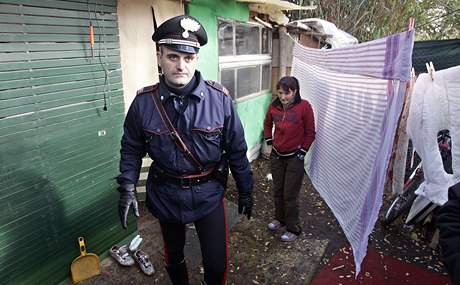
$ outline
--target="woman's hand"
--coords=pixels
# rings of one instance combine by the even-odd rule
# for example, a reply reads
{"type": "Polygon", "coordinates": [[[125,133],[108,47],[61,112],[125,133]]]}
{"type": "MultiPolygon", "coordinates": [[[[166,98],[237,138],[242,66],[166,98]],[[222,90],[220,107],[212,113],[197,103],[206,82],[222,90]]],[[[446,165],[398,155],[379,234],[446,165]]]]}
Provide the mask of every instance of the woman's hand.
{"type": "Polygon", "coordinates": [[[266,159],[270,159],[270,157],[272,150],[272,145],[268,145],[264,151],[263,150],[262,157],[266,159]]]}

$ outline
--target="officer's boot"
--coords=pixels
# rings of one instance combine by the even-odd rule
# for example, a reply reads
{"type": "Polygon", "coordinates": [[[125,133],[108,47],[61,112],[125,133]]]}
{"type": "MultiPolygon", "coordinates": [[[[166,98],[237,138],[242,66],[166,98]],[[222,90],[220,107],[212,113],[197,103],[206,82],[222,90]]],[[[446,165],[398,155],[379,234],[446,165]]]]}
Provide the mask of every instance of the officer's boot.
{"type": "Polygon", "coordinates": [[[165,267],[171,280],[173,285],[189,285],[188,275],[185,260],[182,261],[182,262],[174,264],[169,265],[165,267]]]}

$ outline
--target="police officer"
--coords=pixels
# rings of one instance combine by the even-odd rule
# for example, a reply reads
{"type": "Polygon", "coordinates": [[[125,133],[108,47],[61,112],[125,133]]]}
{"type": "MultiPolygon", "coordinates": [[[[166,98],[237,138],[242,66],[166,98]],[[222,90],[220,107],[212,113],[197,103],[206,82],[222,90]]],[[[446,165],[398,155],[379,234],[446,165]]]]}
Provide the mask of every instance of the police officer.
{"type": "Polygon", "coordinates": [[[451,280],[454,285],[460,285],[460,181],[448,189],[448,200],[438,211],[436,223],[440,231],[439,234],[440,256],[443,262],[451,280]]]}
{"type": "Polygon", "coordinates": [[[239,193],[238,204],[239,212],[250,218],[253,204],[252,199],[253,178],[246,155],[247,150],[242,125],[225,88],[217,82],[204,80],[196,68],[199,48],[207,43],[207,35],[201,24],[195,19],[189,16],[176,16],[164,22],[154,33],[152,37],[159,47],[157,54],[158,63],[162,70],[159,83],[139,90],[126,116],[121,146],[120,174],[118,178],[120,196],[119,211],[122,226],[126,228],[129,209],[133,209],[135,215],[139,216],[135,187],[139,177],[142,160],[146,153],[153,159],[147,182],[146,204],[149,210],[160,222],[165,248],[164,257],[167,271],[173,284],[189,284],[183,249],[185,244],[185,224],[194,222],[202,249],[205,284],[225,284],[228,266],[227,255],[227,226],[223,199],[225,188],[216,178],[220,164],[225,154],[239,193]],[[167,119],[161,117],[161,105],[164,109],[167,119]],[[167,127],[168,119],[175,130],[167,127]]]}

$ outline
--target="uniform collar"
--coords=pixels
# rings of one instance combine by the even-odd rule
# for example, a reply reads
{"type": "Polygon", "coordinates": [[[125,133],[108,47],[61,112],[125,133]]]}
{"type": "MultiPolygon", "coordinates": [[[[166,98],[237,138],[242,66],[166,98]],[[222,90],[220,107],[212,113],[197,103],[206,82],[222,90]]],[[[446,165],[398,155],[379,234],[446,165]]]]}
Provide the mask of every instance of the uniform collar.
{"type": "MultiPolygon", "coordinates": [[[[204,99],[205,89],[205,83],[201,76],[201,75],[199,71],[195,71],[196,86],[189,94],[190,95],[195,98],[200,99],[198,100],[204,99]]],[[[159,92],[161,101],[165,101],[169,99],[173,93],[170,91],[164,80],[163,76],[160,77],[159,88],[159,92]]]]}
{"type": "Polygon", "coordinates": [[[195,71],[195,75],[197,83],[197,87],[193,90],[192,89],[191,95],[197,96],[196,97],[200,100],[204,100],[207,88],[206,90],[206,84],[202,77],[200,72],[199,71],[195,71]]]}

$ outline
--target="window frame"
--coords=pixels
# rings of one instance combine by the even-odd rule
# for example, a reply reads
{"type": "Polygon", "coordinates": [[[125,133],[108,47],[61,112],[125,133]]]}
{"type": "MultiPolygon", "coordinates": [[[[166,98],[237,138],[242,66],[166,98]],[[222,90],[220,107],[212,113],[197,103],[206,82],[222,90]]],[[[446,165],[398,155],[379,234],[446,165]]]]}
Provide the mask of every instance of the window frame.
{"type": "MultiPolygon", "coordinates": [[[[265,65],[269,65],[270,72],[272,68],[272,52],[273,34],[269,39],[269,53],[261,54],[263,47],[262,39],[263,29],[271,30],[261,24],[252,22],[242,22],[231,19],[222,18],[218,18],[218,23],[221,21],[232,23],[233,27],[233,36],[232,34],[233,41],[232,45],[233,49],[233,55],[218,56],[219,63],[218,64],[218,79],[221,83],[221,74],[223,70],[232,70],[235,90],[232,96],[235,103],[237,103],[248,100],[267,93],[271,90],[271,75],[269,79],[270,81],[268,89],[262,89],[263,83],[262,84],[263,66],[265,65]],[[237,24],[257,26],[259,29],[259,54],[236,55],[236,26],[237,24]],[[242,97],[238,97],[237,90],[238,83],[237,78],[237,70],[240,68],[255,67],[260,65],[259,76],[259,81],[258,92],[247,94],[242,97]]],[[[219,50],[219,38],[218,40],[218,52],[219,50]]]]}

